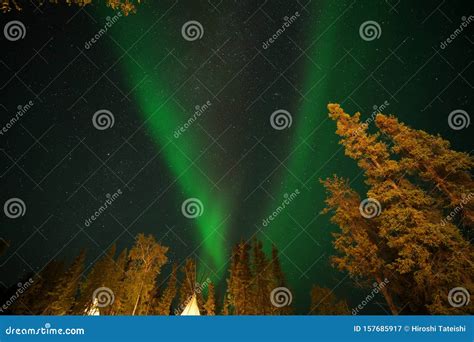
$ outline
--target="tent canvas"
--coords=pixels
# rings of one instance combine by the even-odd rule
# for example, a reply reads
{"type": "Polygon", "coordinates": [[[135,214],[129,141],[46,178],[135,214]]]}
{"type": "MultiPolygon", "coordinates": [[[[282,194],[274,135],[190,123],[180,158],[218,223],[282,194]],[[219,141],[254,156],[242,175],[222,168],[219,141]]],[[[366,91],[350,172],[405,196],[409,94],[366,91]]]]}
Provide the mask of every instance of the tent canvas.
{"type": "Polygon", "coordinates": [[[200,312],[197,303],[196,295],[194,293],[191,299],[187,304],[185,308],[181,314],[187,316],[187,315],[192,316],[199,316],[200,314],[200,312]]]}

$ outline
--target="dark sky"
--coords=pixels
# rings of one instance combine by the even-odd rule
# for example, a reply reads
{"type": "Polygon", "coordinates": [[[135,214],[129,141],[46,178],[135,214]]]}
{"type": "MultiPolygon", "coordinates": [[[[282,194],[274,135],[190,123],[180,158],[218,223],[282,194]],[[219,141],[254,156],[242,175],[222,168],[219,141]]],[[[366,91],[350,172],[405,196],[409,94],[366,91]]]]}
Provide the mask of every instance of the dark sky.
{"type": "MultiPolygon", "coordinates": [[[[363,181],[356,166],[339,147],[334,123],[327,119],[326,104],[339,101],[348,113],[359,111],[366,120],[377,106],[385,105],[387,114],[394,114],[407,124],[447,138],[457,150],[472,151],[472,127],[454,131],[448,124],[448,115],[456,109],[472,113],[472,60],[474,39],[468,2],[352,1],[147,1],[135,15],[118,17],[103,35],[99,33],[117,13],[100,4],[84,8],[49,6],[1,15],[0,100],[1,128],[16,116],[18,106],[34,103],[0,138],[0,160],[1,204],[16,197],[25,203],[24,215],[14,219],[0,214],[1,237],[11,244],[0,260],[3,285],[11,285],[27,272],[39,272],[51,258],[71,259],[82,248],[87,248],[89,263],[99,257],[114,240],[120,248],[129,247],[138,232],[150,233],[170,248],[169,261],[181,263],[187,255],[197,257],[201,273],[222,284],[231,245],[256,235],[269,247],[273,242],[282,252],[282,262],[299,311],[304,314],[312,284],[328,287],[355,306],[368,292],[355,289],[352,281],[329,265],[333,227],[321,213],[325,193],[318,181],[335,173],[349,178],[363,194],[363,181]],[[189,198],[198,199],[203,214],[194,220],[183,215],[181,205],[189,198]],[[15,19],[25,27],[24,39],[8,40],[2,28],[15,19]],[[262,222],[294,191],[302,193],[267,227],[262,222]],[[288,112],[292,124],[281,130],[273,128],[270,115],[279,109],[288,112]],[[94,127],[93,115],[102,109],[113,119],[113,126],[103,130],[94,127]],[[182,26],[191,21],[198,21],[199,39],[182,37],[182,26]],[[379,38],[361,37],[360,26],[373,21],[379,38]],[[111,196],[114,202],[90,224],[84,223],[111,196]],[[177,138],[173,134],[191,118],[197,119],[177,138]],[[290,22],[283,32],[277,33],[285,21],[290,22]],[[463,32],[455,32],[465,20],[463,32]],[[204,111],[196,116],[196,106],[204,111]],[[454,40],[443,44],[454,33],[454,40]],[[268,39],[275,35],[275,40],[268,45],[268,39]]],[[[366,313],[384,313],[384,307],[373,303],[366,313]]]]}

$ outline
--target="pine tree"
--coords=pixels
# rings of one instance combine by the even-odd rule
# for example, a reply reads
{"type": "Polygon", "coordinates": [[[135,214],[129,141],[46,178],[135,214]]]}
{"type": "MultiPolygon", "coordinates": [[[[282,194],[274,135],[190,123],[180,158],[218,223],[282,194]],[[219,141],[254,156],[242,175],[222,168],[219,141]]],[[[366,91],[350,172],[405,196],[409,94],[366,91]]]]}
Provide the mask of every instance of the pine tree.
{"type": "Polygon", "coordinates": [[[207,299],[205,305],[204,303],[204,308],[207,316],[214,316],[215,314],[216,309],[215,300],[215,288],[213,283],[209,281],[207,291],[207,299]]]}
{"type": "Polygon", "coordinates": [[[350,311],[346,301],[342,300],[338,300],[334,293],[330,289],[322,287],[317,286],[313,286],[311,293],[311,307],[310,314],[317,315],[346,315],[350,314],[350,311]]]}
{"type": "MultiPolygon", "coordinates": [[[[382,242],[378,235],[378,228],[373,220],[367,220],[361,215],[359,210],[360,198],[358,194],[350,188],[348,182],[336,176],[331,179],[327,179],[323,183],[327,191],[326,206],[322,213],[334,212],[331,221],[341,229],[341,233],[333,233],[335,240],[333,244],[335,248],[340,254],[332,258],[332,262],[339,270],[348,271],[351,276],[368,280],[367,284],[374,280],[379,283],[392,273],[388,267],[388,261],[395,259],[395,253],[382,242]]],[[[399,310],[392,295],[387,288],[383,288],[382,293],[393,315],[398,314],[399,310]]]]}
{"type": "Polygon", "coordinates": [[[253,271],[254,277],[253,281],[255,288],[255,300],[254,307],[257,315],[266,315],[272,313],[273,309],[270,299],[270,294],[273,289],[272,287],[271,274],[272,270],[263,250],[262,242],[255,239],[253,242],[253,271]]]}
{"type": "Polygon", "coordinates": [[[33,278],[33,284],[11,307],[12,312],[17,315],[40,315],[52,301],[51,293],[59,283],[61,277],[64,273],[64,262],[60,261],[52,260],[35,276],[33,278]]]}
{"type": "Polygon", "coordinates": [[[46,307],[42,314],[49,315],[65,315],[70,314],[72,308],[75,303],[76,298],[80,284],[82,273],[84,268],[85,250],[82,250],[73,262],[67,271],[59,281],[58,284],[50,294],[51,300],[50,304],[46,307]]]}
{"type": "MultiPolygon", "coordinates": [[[[380,134],[368,134],[366,123],[361,123],[359,112],[352,116],[348,115],[336,104],[329,104],[330,117],[337,122],[337,134],[341,136],[341,143],[345,148],[346,155],[356,160],[360,168],[364,171],[369,188],[367,196],[381,205],[382,210],[371,218],[371,228],[364,229],[370,238],[375,233],[378,239],[371,239],[371,243],[375,243],[387,269],[391,270],[390,283],[391,291],[397,294],[404,302],[409,301],[412,310],[422,312],[430,309],[439,293],[447,294],[456,282],[471,288],[473,283],[472,277],[462,270],[472,267],[473,248],[462,236],[458,228],[450,223],[442,225],[443,211],[436,199],[415,181],[407,177],[405,167],[399,157],[390,150],[380,134]]],[[[343,233],[345,239],[349,229],[351,238],[355,237],[354,228],[349,225],[343,233]]],[[[333,209],[338,207],[338,203],[333,209]]]]}
{"type": "Polygon", "coordinates": [[[176,295],[177,291],[177,265],[174,263],[171,274],[168,281],[167,286],[159,298],[155,299],[154,307],[152,313],[158,315],[170,315],[172,303],[176,295]]]}
{"type": "Polygon", "coordinates": [[[398,121],[395,117],[379,114],[376,118],[377,127],[393,141],[394,145],[393,151],[401,156],[400,163],[404,169],[412,175],[419,176],[423,181],[432,183],[439,192],[443,195],[445,204],[452,209],[459,206],[463,214],[464,223],[471,226],[474,224],[474,201],[471,201],[471,196],[474,196],[474,183],[471,176],[470,171],[474,166],[474,160],[469,154],[452,150],[448,141],[439,136],[434,136],[420,130],[413,129],[398,121]]]}
{"type": "MultiPolygon", "coordinates": [[[[110,289],[112,293],[116,292],[118,283],[114,281],[114,275],[116,272],[116,264],[114,258],[116,250],[115,244],[113,244],[102,258],[96,262],[87,276],[84,282],[82,283],[79,297],[74,308],[74,314],[83,314],[88,307],[92,304],[94,291],[101,287],[106,287],[110,289]]],[[[101,313],[102,315],[106,308],[104,308],[101,313]]]]}

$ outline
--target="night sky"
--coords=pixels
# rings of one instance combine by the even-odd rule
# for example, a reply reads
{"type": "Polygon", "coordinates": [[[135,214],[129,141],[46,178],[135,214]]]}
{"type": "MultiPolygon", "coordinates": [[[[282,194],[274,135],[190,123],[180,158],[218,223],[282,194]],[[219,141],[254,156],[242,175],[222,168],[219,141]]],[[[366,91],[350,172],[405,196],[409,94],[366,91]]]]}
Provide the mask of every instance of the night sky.
{"type": "MultiPolygon", "coordinates": [[[[367,295],[368,289],[356,289],[353,280],[330,265],[333,226],[328,215],[320,215],[326,194],[318,179],[336,174],[349,178],[353,187],[364,193],[363,179],[354,162],[345,156],[335,133],[335,123],[328,119],[326,104],[338,101],[348,113],[360,111],[364,120],[383,104],[385,114],[394,114],[409,125],[448,138],[456,150],[472,151],[472,126],[454,131],[448,124],[448,114],[459,109],[472,113],[473,63],[473,19],[450,43],[440,46],[473,13],[467,2],[357,1],[159,1],[146,1],[134,15],[121,16],[101,3],[83,8],[49,5],[1,15],[0,56],[0,126],[4,128],[22,105],[34,104],[0,136],[1,160],[0,164],[1,204],[15,197],[25,202],[24,215],[14,219],[0,214],[1,237],[11,244],[0,260],[3,286],[10,286],[28,272],[38,272],[53,258],[70,260],[83,248],[87,248],[89,266],[115,241],[119,248],[130,247],[137,233],[151,234],[169,248],[169,262],[182,263],[187,256],[197,258],[200,276],[209,278],[223,287],[232,245],[243,239],[260,238],[268,248],[274,243],[280,250],[283,267],[299,313],[309,308],[309,291],[313,284],[330,288],[353,306],[367,295]],[[3,27],[13,19],[25,24],[25,38],[13,41],[6,39],[3,27]],[[376,37],[361,36],[359,28],[367,21],[375,21],[376,37]],[[287,197],[293,200],[272,222],[263,223],[287,197]],[[182,204],[190,198],[199,212],[183,215],[182,204]],[[113,203],[93,221],[86,222],[108,198],[113,203]],[[197,29],[197,36],[187,36],[182,26],[189,22],[197,29]],[[273,112],[281,121],[283,128],[271,120],[273,112]],[[287,20],[285,32],[276,33],[287,20]],[[109,21],[106,33],[99,33],[109,21]]],[[[364,313],[385,313],[384,305],[373,302],[364,313]]]]}

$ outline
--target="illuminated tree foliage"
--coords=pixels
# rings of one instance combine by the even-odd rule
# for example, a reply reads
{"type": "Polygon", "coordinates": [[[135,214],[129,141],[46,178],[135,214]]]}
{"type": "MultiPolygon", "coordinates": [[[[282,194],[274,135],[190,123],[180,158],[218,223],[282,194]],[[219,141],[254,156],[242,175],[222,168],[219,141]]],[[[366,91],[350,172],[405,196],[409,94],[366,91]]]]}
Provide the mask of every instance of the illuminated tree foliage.
{"type": "Polygon", "coordinates": [[[342,300],[338,300],[334,293],[330,289],[322,287],[317,286],[313,286],[311,293],[311,307],[310,314],[315,315],[346,315],[351,314],[346,301],[342,300]]]}
{"type": "MultiPolygon", "coordinates": [[[[359,211],[360,197],[345,181],[337,177],[328,179],[323,182],[328,192],[326,212],[333,212],[332,221],[342,229],[336,235],[334,245],[339,254],[332,260],[339,269],[347,271],[353,276],[362,277],[368,281],[374,280],[378,282],[385,277],[391,282],[382,292],[392,313],[396,314],[400,305],[408,305],[412,312],[447,313],[467,313],[473,310],[472,304],[457,308],[450,305],[447,297],[451,288],[462,286],[472,293],[474,289],[474,279],[471,271],[474,249],[463,235],[461,229],[452,222],[443,220],[446,215],[446,206],[453,206],[456,202],[455,192],[469,191],[473,183],[467,173],[472,163],[468,155],[452,151],[444,140],[421,131],[412,130],[392,117],[377,115],[376,125],[383,133],[370,134],[366,123],[360,121],[360,113],[350,116],[336,104],[329,104],[329,117],[337,122],[337,134],[342,137],[340,143],[344,146],[346,155],[355,160],[364,173],[368,189],[366,197],[377,200],[381,205],[381,211],[370,219],[362,216],[359,211]],[[461,159],[461,165],[449,166],[447,160],[451,159],[455,163],[453,155],[461,159]],[[393,148],[388,148],[388,141],[395,144],[393,148]],[[423,145],[415,150],[415,144],[423,145]],[[408,134],[405,142],[403,134],[408,134]]],[[[468,206],[464,216],[469,217],[470,211],[468,206]]]]}
{"type": "MultiPolygon", "coordinates": [[[[46,2],[56,5],[63,5],[83,7],[101,1],[85,0],[31,0],[33,1],[25,0],[0,0],[0,11],[5,13],[12,11],[21,11],[28,7],[39,6],[43,5],[46,2]]],[[[127,15],[136,12],[137,7],[143,0],[104,0],[105,4],[112,9],[121,11],[123,14],[127,15]]]]}

